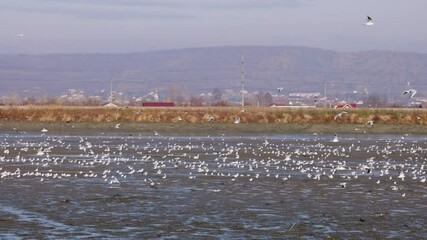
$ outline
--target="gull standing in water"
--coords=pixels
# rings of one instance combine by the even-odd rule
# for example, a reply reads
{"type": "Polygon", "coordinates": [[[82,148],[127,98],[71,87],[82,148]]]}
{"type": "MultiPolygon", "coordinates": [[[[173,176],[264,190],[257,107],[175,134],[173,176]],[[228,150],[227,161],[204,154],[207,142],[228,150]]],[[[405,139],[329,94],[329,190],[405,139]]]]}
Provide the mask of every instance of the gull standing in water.
{"type": "Polygon", "coordinates": [[[338,137],[336,133],[334,133],[334,137],[332,141],[333,142],[338,142],[339,141],[338,137]]]}

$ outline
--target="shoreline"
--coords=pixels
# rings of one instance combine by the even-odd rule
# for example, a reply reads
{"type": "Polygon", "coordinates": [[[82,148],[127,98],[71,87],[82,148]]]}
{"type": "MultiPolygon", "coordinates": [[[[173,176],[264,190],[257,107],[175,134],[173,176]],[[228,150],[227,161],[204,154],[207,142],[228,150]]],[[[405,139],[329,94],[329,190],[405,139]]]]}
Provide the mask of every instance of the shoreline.
{"type": "Polygon", "coordinates": [[[15,107],[0,107],[0,131],[27,131],[38,132],[45,127],[50,131],[54,131],[62,133],[82,131],[87,131],[96,134],[101,132],[122,133],[144,133],[163,132],[183,134],[205,133],[209,134],[226,133],[246,134],[255,133],[348,133],[361,134],[365,133],[380,134],[427,134],[427,109],[373,109],[369,108],[347,109],[328,109],[320,108],[308,109],[298,108],[292,109],[284,108],[252,107],[180,107],[158,108],[131,107],[119,108],[87,107],[37,106],[17,106],[15,107]],[[237,117],[241,120],[239,124],[233,123],[237,117]],[[120,124],[120,128],[115,128],[116,124],[120,124]],[[370,121],[373,125],[368,124],[370,121]]]}
{"type": "Polygon", "coordinates": [[[40,132],[42,128],[47,128],[50,132],[61,133],[69,133],[86,131],[92,133],[102,133],[106,132],[111,133],[150,133],[156,131],[160,133],[177,133],[181,135],[185,133],[192,134],[203,133],[212,134],[219,133],[217,134],[229,133],[240,134],[263,133],[271,134],[275,133],[280,134],[317,133],[367,134],[427,134],[427,127],[423,125],[407,124],[396,125],[384,124],[377,124],[370,126],[363,124],[331,123],[326,124],[316,123],[305,124],[285,123],[242,123],[238,124],[228,123],[149,123],[127,122],[121,122],[119,128],[116,128],[116,123],[108,122],[95,123],[91,122],[77,122],[73,123],[55,122],[0,121],[0,131],[6,132],[15,131],[40,132]]]}

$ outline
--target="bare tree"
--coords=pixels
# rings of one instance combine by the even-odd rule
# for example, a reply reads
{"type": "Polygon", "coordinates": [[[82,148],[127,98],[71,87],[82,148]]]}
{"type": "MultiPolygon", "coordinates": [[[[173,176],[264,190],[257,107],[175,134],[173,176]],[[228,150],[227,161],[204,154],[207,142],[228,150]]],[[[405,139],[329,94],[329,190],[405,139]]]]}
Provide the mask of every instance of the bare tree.
{"type": "Polygon", "coordinates": [[[264,95],[264,105],[268,105],[273,102],[273,97],[271,93],[270,92],[266,92],[264,95]]]}
{"type": "Polygon", "coordinates": [[[223,94],[221,90],[219,88],[215,88],[214,90],[213,88],[212,96],[212,100],[214,104],[215,104],[221,101],[222,99],[223,94]]]}
{"type": "Polygon", "coordinates": [[[8,96],[4,98],[4,104],[7,105],[14,106],[19,105],[19,97],[17,93],[15,92],[12,93],[8,95],[8,96]]]}
{"type": "Polygon", "coordinates": [[[256,94],[255,98],[257,102],[258,103],[262,106],[266,106],[271,103],[273,102],[273,96],[270,94],[272,93],[266,92],[265,93],[261,91],[256,94]]]}
{"type": "Polygon", "coordinates": [[[191,96],[190,99],[190,105],[193,106],[202,106],[203,104],[203,97],[201,96],[191,96]]]}
{"type": "Polygon", "coordinates": [[[179,86],[175,84],[172,84],[168,86],[168,96],[171,101],[178,102],[184,102],[186,98],[186,94],[185,94],[183,89],[179,86]]]}
{"type": "Polygon", "coordinates": [[[386,107],[388,106],[388,102],[386,97],[379,94],[368,94],[364,102],[369,107],[386,107]]]}

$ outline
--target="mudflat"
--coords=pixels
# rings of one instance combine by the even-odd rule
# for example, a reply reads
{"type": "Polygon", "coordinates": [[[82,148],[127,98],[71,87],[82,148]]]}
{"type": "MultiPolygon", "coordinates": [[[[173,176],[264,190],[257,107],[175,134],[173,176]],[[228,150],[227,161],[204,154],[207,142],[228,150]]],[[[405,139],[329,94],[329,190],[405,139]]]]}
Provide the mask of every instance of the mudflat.
{"type": "Polygon", "coordinates": [[[427,136],[407,134],[338,134],[336,141],[333,134],[285,134],[267,133],[249,134],[173,132],[144,132],[130,136],[128,132],[90,132],[74,130],[71,136],[52,131],[50,126],[48,132],[1,132],[0,171],[0,238],[9,239],[33,238],[42,239],[96,238],[133,239],[289,239],[351,239],[360,237],[366,239],[423,239],[427,233],[426,206],[425,197],[427,193],[426,170],[427,136]]]}
{"type": "Polygon", "coordinates": [[[316,123],[306,124],[284,123],[242,123],[238,124],[228,123],[154,123],[128,122],[71,122],[69,123],[59,122],[0,121],[0,131],[40,131],[44,128],[57,133],[71,134],[83,131],[94,134],[106,132],[125,133],[136,135],[146,133],[152,133],[153,131],[171,133],[204,133],[208,134],[225,133],[239,133],[243,134],[258,133],[342,133],[367,134],[373,133],[384,134],[427,134],[427,126],[416,124],[376,124],[372,126],[364,124],[330,123],[316,123]]]}

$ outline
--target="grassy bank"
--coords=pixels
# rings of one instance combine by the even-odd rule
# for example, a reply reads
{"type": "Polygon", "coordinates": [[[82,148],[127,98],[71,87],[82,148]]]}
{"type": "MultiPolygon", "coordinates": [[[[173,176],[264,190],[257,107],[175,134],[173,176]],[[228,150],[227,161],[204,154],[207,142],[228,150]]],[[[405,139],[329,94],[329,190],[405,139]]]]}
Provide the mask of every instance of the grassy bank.
{"type": "Polygon", "coordinates": [[[0,107],[0,126],[2,130],[17,128],[25,130],[38,130],[45,126],[55,130],[74,129],[85,129],[117,131],[115,124],[120,123],[120,131],[150,131],[154,130],[169,132],[184,132],[188,131],[201,132],[343,132],[395,133],[403,132],[414,133],[427,133],[426,127],[427,121],[427,111],[423,109],[354,109],[350,110],[326,109],[291,109],[269,108],[247,108],[243,111],[238,107],[195,108],[185,107],[161,108],[113,108],[91,107],[64,107],[49,106],[45,107],[0,107]],[[235,117],[240,117],[241,124],[233,124],[235,117]],[[369,121],[373,121],[373,127],[365,123],[369,121]],[[348,113],[336,116],[343,111],[348,113]],[[210,117],[213,121],[207,122],[210,117]]]}

